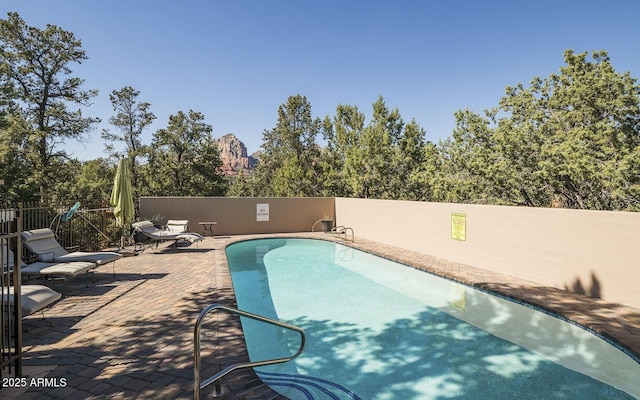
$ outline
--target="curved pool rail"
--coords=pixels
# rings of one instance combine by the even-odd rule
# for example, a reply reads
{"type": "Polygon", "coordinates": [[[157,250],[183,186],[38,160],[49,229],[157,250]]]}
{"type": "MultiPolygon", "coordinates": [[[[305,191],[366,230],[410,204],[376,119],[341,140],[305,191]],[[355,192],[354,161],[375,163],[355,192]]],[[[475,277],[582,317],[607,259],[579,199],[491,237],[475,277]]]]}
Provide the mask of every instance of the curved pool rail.
{"type": "Polygon", "coordinates": [[[196,321],[194,329],[194,400],[201,400],[200,391],[215,382],[215,387],[213,397],[222,397],[224,394],[220,384],[220,379],[232,372],[241,369],[257,367],[282,363],[290,361],[297,357],[303,352],[306,340],[305,333],[303,329],[296,326],[278,321],[245,311],[215,303],[208,306],[201,312],[196,321]],[[297,352],[291,356],[274,359],[234,364],[225,368],[213,376],[202,381],[201,370],[200,338],[201,326],[206,316],[210,313],[218,310],[225,311],[234,314],[256,320],[262,322],[298,332],[301,338],[300,346],[297,352]]]}

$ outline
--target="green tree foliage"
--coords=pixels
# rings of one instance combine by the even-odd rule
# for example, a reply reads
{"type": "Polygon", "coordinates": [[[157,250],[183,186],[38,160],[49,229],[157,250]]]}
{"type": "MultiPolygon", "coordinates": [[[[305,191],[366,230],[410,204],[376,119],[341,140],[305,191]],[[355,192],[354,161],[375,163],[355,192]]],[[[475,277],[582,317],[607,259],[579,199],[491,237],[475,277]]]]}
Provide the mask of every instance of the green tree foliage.
{"type": "Polygon", "coordinates": [[[10,85],[14,103],[19,109],[14,111],[15,115],[27,123],[15,123],[12,127],[21,129],[10,133],[19,136],[20,142],[24,144],[24,160],[31,172],[27,180],[33,180],[38,187],[40,198],[47,200],[50,196],[49,188],[54,186],[59,180],[56,168],[66,156],[65,152],[57,148],[68,139],[79,140],[97,119],[83,117],[80,110],[70,110],[69,105],[88,105],[90,99],[96,95],[96,91],[82,89],[83,80],[72,76],[71,64],[80,63],[87,58],[80,41],[71,33],[53,25],[48,25],[44,30],[34,27],[27,26],[17,13],[9,13],[7,19],[0,20],[0,60],[4,78],[3,86],[10,85]]]}
{"type": "MultiPolygon", "coordinates": [[[[323,178],[320,195],[325,196],[345,196],[348,192],[347,186],[343,176],[343,172],[345,157],[344,150],[337,141],[336,133],[333,122],[329,116],[326,116],[322,122],[322,136],[327,145],[321,150],[320,157],[320,172],[323,178]]],[[[337,106],[339,111],[341,106],[337,106]]]]}
{"type": "Polygon", "coordinates": [[[506,89],[506,94],[495,109],[486,112],[484,117],[466,110],[456,113],[456,128],[451,139],[442,144],[442,173],[436,180],[437,200],[482,203],[614,210],[636,210],[640,208],[638,196],[640,171],[638,170],[640,131],[640,88],[629,73],[621,74],[615,71],[605,51],[593,52],[590,61],[586,53],[576,54],[569,49],[565,54],[565,64],[558,73],[543,79],[535,77],[528,88],[521,84],[506,89]]]}
{"type": "Polygon", "coordinates": [[[20,112],[15,110],[0,116],[0,176],[4,181],[4,185],[0,191],[0,201],[4,203],[13,203],[19,201],[28,201],[37,200],[38,188],[34,180],[30,179],[30,169],[27,160],[24,132],[29,129],[28,123],[20,117],[20,112]]]}
{"type": "Polygon", "coordinates": [[[232,197],[251,197],[253,193],[253,189],[249,178],[245,175],[242,169],[237,176],[232,180],[229,188],[227,192],[227,196],[232,197]]]}
{"type": "MultiPolygon", "coordinates": [[[[139,102],[138,97],[141,93],[130,86],[126,86],[119,90],[115,90],[109,95],[112,106],[116,114],[109,119],[110,124],[118,130],[120,134],[114,134],[104,129],[101,136],[106,142],[106,151],[114,158],[126,157],[128,161],[134,198],[138,198],[141,181],[141,173],[139,165],[147,153],[147,146],[143,145],[141,138],[143,131],[157,118],[150,110],[150,102],[139,102]],[[125,147],[124,151],[117,149],[114,143],[122,143],[125,147]]],[[[138,204],[136,200],[136,214],[139,214],[138,204]]]]}
{"type": "Polygon", "coordinates": [[[325,169],[331,172],[331,181],[335,196],[351,196],[358,197],[361,186],[360,172],[363,168],[364,161],[360,141],[364,128],[365,116],[356,106],[346,105],[338,105],[333,121],[333,130],[325,130],[329,150],[333,153],[332,157],[324,157],[330,164],[325,169]]]}
{"type": "Polygon", "coordinates": [[[71,192],[71,204],[75,201],[81,201],[90,205],[95,205],[104,204],[110,197],[114,182],[116,167],[110,164],[107,159],[99,158],[94,160],[90,160],[82,163],[76,182],[71,192]]]}
{"type": "Polygon", "coordinates": [[[434,198],[438,201],[466,203],[494,204],[500,202],[501,185],[497,185],[493,180],[498,180],[510,171],[501,164],[496,164],[498,151],[489,120],[468,110],[456,111],[456,126],[450,138],[440,143],[439,150],[440,165],[433,181],[434,191],[434,198]]]}
{"type": "Polygon", "coordinates": [[[107,200],[109,199],[113,185],[115,171],[115,167],[109,164],[107,160],[100,158],[83,162],[75,159],[67,160],[56,160],[55,166],[59,180],[49,199],[52,204],[69,206],[78,201],[84,206],[93,207],[100,207],[107,206],[107,200]]]}
{"type": "MultiPolygon", "coordinates": [[[[478,114],[465,108],[455,113],[456,124],[450,138],[435,144],[426,141],[425,130],[413,120],[405,124],[398,109],[389,109],[381,95],[373,104],[370,121],[355,105],[338,105],[334,117],[313,118],[310,103],[303,95],[290,96],[279,108],[275,127],[264,131],[259,167],[253,174],[226,181],[220,173],[220,154],[202,113],[191,111],[170,116],[167,128],[156,131],[150,146],[143,145],[140,134],[155,120],[149,103],[138,101],[139,92],[128,85],[110,95],[115,115],[109,120],[119,133],[101,132],[111,157],[128,156],[135,190],[141,195],[223,195],[242,196],[343,196],[352,197],[613,210],[640,210],[640,85],[628,74],[615,71],[606,52],[578,53],[566,50],[563,67],[546,78],[534,77],[528,85],[509,86],[496,107],[478,114]],[[124,150],[117,149],[114,143],[123,144],[124,150]],[[318,143],[320,134],[325,144],[318,143]]],[[[82,89],[83,81],[72,74],[71,66],[88,58],[73,34],[50,24],[44,30],[29,26],[14,12],[0,22],[0,175],[5,182],[0,201],[43,200],[66,203],[78,201],[98,202],[109,197],[115,167],[102,159],[85,162],[70,160],[60,146],[68,139],[80,140],[97,119],[87,118],[70,107],[87,105],[96,92],[82,89]]]]}
{"type": "Polygon", "coordinates": [[[402,135],[398,140],[397,146],[394,147],[395,164],[396,172],[391,174],[395,176],[393,181],[395,186],[393,191],[394,198],[406,200],[429,200],[433,197],[431,180],[435,172],[435,147],[433,144],[426,142],[426,133],[424,129],[420,127],[413,118],[412,121],[405,125],[402,135]]]}
{"type": "Polygon", "coordinates": [[[220,173],[221,162],[217,145],[211,134],[213,128],[204,122],[204,115],[190,110],[188,115],[181,111],[169,117],[167,128],[158,130],[154,135],[150,148],[145,178],[147,182],[141,189],[141,195],[174,196],[220,196],[225,194],[227,185],[225,180],[220,173]]]}
{"type": "Polygon", "coordinates": [[[357,106],[338,105],[332,124],[326,122],[325,137],[327,144],[327,150],[323,156],[323,170],[329,173],[327,181],[331,183],[332,195],[369,198],[392,199],[425,199],[429,192],[423,184],[426,178],[427,144],[425,140],[425,131],[413,120],[408,125],[404,123],[397,109],[391,110],[387,107],[383,98],[379,97],[373,105],[373,115],[369,124],[365,126],[365,114],[359,110],[357,106]]]}
{"type": "Polygon", "coordinates": [[[256,191],[264,195],[289,197],[300,196],[316,196],[322,193],[323,187],[320,162],[320,149],[316,141],[323,125],[319,118],[313,118],[311,112],[311,105],[305,96],[297,95],[289,97],[286,103],[281,105],[278,110],[278,118],[275,128],[263,132],[262,154],[256,172],[256,181],[260,183],[256,191]]]}
{"type": "Polygon", "coordinates": [[[393,198],[392,188],[394,184],[395,171],[394,164],[397,160],[393,156],[393,148],[397,143],[397,139],[402,128],[403,123],[396,109],[392,114],[385,104],[381,96],[373,105],[373,117],[370,123],[355,140],[355,145],[349,153],[354,161],[351,165],[349,180],[351,184],[352,193],[359,197],[370,198],[393,198]]]}

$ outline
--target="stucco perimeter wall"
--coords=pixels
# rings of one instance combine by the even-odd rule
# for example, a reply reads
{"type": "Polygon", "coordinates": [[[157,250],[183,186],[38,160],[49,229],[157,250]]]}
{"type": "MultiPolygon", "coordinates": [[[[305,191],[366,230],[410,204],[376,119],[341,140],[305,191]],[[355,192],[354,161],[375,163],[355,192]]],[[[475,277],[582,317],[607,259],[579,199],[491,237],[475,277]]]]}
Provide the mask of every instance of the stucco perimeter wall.
{"type": "MultiPolygon", "coordinates": [[[[160,223],[165,223],[169,219],[179,220],[186,219],[190,221],[189,230],[203,234],[203,229],[198,222],[214,221],[218,223],[213,228],[214,235],[301,232],[310,232],[314,223],[325,216],[334,217],[334,198],[253,198],[207,197],[140,197],[140,204],[141,218],[148,219],[157,215],[161,216],[160,223]],[[258,205],[268,205],[268,221],[258,221],[258,205]]],[[[319,223],[314,230],[321,232],[322,228],[319,223]]],[[[261,213],[261,220],[267,217],[261,213]]]]}
{"type": "Polygon", "coordinates": [[[569,289],[634,307],[640,308],[640,213],[474,205],[336,198],[336,224],[354,228],[356,238],[361,237],[518,277],[545,285],[569,289]],[[466,241],[451,239],[451,213],[462,213],[466,215],[466,241]]]}

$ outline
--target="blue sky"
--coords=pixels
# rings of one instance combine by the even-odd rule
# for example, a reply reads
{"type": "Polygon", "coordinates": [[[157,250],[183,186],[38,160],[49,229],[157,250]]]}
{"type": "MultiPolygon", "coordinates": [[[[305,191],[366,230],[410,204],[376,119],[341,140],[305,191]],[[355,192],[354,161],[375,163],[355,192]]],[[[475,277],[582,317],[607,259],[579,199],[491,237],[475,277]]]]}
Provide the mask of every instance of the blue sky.
{"type": "Polygon", "coordinates": [[[563,66],[563,53],[568,47],[577,52],[606,49],[616,70],[640,77],[640,1],[635,0],[437,1],[324,0],[320,1],[286,0],[221,1],[209,0],[121,0],[97,1],[3,0],[0,6],[1,19],[10,11],[17,11],[28,25],[44,28],[48,22],[74,33],[81,40],[89,60],[73,67],[75,75],[85,79],[85,88],[100,90],[86,114],[104,121],[86,136],[85,144],[67,143],[66,150],[84,160],[105,156],[100,130],[111,127],[107,121],[113,114],[108,94],[129,84],[141,92],[140,100],[149,102],[157,120],[146,132],[142,141],[150,143],[153,131],[165,127],[171,114],[192,109],[203,113],[216,138],[232,132],[246,144],[250,153],[260,149],[263,130],[275,127],[278,107],[291,95],[302,94],[309,99],[315,117],[333,116],[338,104],[356,105],[370,117],[372,104],[381,94],[390,108],[398,108],[405,122],[414,118],[427,132],[426,139],[436,142],[449,136],[454,126],[454,111],[466,108],[479,112],[497,105],[507,85],[526,84],[535,76],[546,77],[563,66]]]}

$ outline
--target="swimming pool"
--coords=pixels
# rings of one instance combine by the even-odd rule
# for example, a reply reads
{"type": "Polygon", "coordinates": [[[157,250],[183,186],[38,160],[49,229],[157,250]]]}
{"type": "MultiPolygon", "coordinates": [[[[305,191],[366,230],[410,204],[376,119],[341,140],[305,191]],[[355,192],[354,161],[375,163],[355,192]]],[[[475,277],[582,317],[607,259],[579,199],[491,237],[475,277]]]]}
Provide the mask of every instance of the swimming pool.
{"type": "MultiPolygon", "coordinates": [[[[547,314],[460,284],[335,243],[308,239],[260,239],[228,245],[226,253],[239,308],[302,327],[307,332],[307,344],[304,353],[292,362],[256,369],[259,376],[275,390],[292,399],[442,399],[446,398],[485,399],[539,398],[554,399],[588,398],[593,399],[623,399],[640,398],[640,364],[614,346],[579,327],[547,314]]],[[[298,347],[298,335],[249,320],[241,319],[251,360],[256,360],[292,354],[298,347]]]]}

